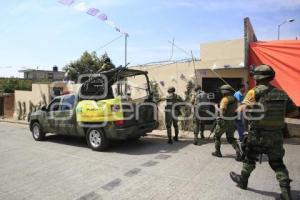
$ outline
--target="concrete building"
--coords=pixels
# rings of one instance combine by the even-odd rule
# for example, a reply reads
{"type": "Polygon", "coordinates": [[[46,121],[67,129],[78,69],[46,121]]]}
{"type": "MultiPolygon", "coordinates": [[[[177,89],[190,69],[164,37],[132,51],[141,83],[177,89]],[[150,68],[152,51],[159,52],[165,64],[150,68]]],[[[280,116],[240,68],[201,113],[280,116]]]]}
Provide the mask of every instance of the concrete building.
{"type": "Polygon", "coordinates": [[[46,82],[58,81],[62,81],[64,78],[65,72],[59,71],[58,72],[58,67],[54,66],[52,71],[48,70],[42,70],[28,69],[18,71],[24,73],[24,79],[28,79],[34,81],[32,82],[48,81],[46,82]]]}
{"type": "Polygon", "coordinates": [[[154,65],[146,65],[136,66],[133,68],[148,71],[150,79],[157,82],[162,93],[166,94],[168,86],[175,86],[178,94],[179,94],[183,97],[186,90],[187,81],[191,80],[200,85],[206,92],[215,93],[220,86],[226,82],[236,88],[242,83],[247,84],[248,80],[248,70],[245,65],[245,48],[244,39],[239,39],[233,40],[201,44],[200,47],[201,60],[193,61],[192,60],[179,62],[167,63],[162,63],[154,65]]]}

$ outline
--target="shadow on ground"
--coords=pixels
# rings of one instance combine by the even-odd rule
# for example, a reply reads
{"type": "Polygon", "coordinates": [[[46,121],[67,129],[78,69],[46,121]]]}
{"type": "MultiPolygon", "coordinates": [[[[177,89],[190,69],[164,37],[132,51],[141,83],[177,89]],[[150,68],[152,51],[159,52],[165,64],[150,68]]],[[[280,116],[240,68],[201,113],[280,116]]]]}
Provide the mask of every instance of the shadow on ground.
{"type": "MultiPolygon", "coordinates": [[[[113,152],[116,153],[134,155],[152,154],[163,153],[175,153],[186,146],[193,142],[189,140],[180,140],[179,142],[175,142],[171,145],[167,143],[167,139],[162,137],[147,136],[135,141],[126,140],[124,141],[112,141],[109,148],[104,152],[111,153],[113,152]]],[[[45,140],[45,142],[49,142],[83,148],[89,148],[86,142],[85,138],[79,137],[60,135],[48,135],[45,140]]]]}
{"type": "MultiPolygon", "coordinates": [[[[278,199],[276,198],[280,199],[280,193],[271,192],[259,190],[251,188],[248,188],[248,192],[249,191],[260,194],[264,196],[270,197],[274,197],[274,199],[278,199]]],[[[294,200],[300,199],[300,191],[293,190],[291,191],[292,195],[292,199],[296,199],[294,200]]]]}
{"type": "Polygon", "coordinates": [[[286,138],[288,139],[284,139],[284,144],[296,145],[300,145],[300,138],[286,138]]]}
{"type": "Polygon", "coordinates": [[[193,143],[189,140],[181,140],[178,142],[173,142],[173,144],[168,144],[166,138],[160,137],[147,136],[137,141],[114,141],[111,146],[108,150],[108,152],[113,152],[125,154],[136,155],[148,154],[167,153],[175,153],[186,146],[191,144],[193,143]]]}
{"type": "Polygon", "coordinates": [[[86,142],[85,138],[81,137],[70,136],[62,135],[58,135],[52,134],[54,135],[47,135],[45,139],[45,142],[51,142],[60,144],[64,145],[68,145],[78,147],[88,148],[88,146],[86,142]]]}

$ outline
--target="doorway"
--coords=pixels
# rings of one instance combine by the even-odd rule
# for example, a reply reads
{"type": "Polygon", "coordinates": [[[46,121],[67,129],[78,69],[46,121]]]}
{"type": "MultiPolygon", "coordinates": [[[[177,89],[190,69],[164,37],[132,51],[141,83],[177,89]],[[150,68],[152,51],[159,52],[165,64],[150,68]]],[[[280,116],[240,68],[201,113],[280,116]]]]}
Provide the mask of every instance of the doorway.
{"type": "Polygon", "coordinates": [[[0,98],[0,116],[4,116],[4,98],[2,95],[0,98]]]}
{"type": "MultiPolygon", "coordinates": [[[[219,90],[220,87],[225,84],[221,79],[217,78],[203,78],[202,81],[202,89],[207,93],[214,94],[209,96],[213,97],[210,101],[215,103],[219,103],[222,97],[222,96],[219,90]]],[[[238,90],[239,85],[242,83],[242,78],[223,78],[224,80],[236,90],[238,90]]]]}

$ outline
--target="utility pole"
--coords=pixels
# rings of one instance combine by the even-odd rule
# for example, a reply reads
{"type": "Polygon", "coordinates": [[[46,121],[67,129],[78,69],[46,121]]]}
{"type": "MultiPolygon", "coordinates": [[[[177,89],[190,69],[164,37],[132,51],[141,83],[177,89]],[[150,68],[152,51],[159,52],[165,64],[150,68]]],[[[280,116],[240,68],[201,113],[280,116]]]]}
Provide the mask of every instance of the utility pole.
{"type": "Polygon", "coordinates": [[[128,34],[125,34],[125,65],[124,66],[128,65],[127,64],[127,42],[128,34]]]}
{"type": "Polygon", "coordinates": [[[283,24],[293,22],[296,20],[294,19],[289,19],[282,22],[282,23],[278,25],[278,41],[280,38],[280,29],[283,24]]]}

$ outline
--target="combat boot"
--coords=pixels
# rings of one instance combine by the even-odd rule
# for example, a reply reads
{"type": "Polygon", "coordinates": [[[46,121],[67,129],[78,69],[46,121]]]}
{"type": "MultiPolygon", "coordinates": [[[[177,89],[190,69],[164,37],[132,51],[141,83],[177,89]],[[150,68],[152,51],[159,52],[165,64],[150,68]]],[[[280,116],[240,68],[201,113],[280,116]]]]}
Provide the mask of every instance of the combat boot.
{"type": "Polygon", "coordinates": [[[211,154],[216,157],[220,157],[221,159],[222,156],[221,151],[216,150],[216,151],[211,154]]]}
{"type": "Polygon", "coordinates": [[[249,180],[242,177],[242,176],[237,174],[234,172],[230,172],[230,176],[232,180],[236,183],[238,184],[236,185],[242,189],[247,189],[248,181],[249,180]]]}
{"type": "Polygon", "coordinates": [[[204,132],[202,130],[200,134],[201,139],[205,139],[204,134],[204,132]]]}
{"type": "Polygon", "coordinates": [[[291,194],[280,194],[280,200],[292,200],[291,194]]]}
{"type": "Polygon", "coordinates": [[[196,134],[194,134],[194,145],[198,145],[198,138],[196,134]]]}
{"type": "Polygon", "coordinates": [[[239,162],[243,160],[240,147],[238,143],[237,143],[235,139],[233,143],[232,144],[232,145],[236,152],[236,156],[235,160],[239,162]]]}
{"type": "Polygon", "coordinates": [[[168,144],[173,144],[173,142],[171,138],[168,139],[168,144]]]}
{"type": "Polygon", "coordinates": [[[290,192],[290,187],[286,188],[281,188],[281,192],[280,197],[281,200],[292,200],[291,191],[290,192]]]}
{"type": "Polygon", "coordinates": [[[239,162],[243,161],[243,159],[240,151],[238,151],[236,152],[236,156],[235,160],[239,162]]]}
{"type": "Polygon", "coordinates": [[[174,138],[173,136],[173,140],[177,142],[178,140],[179,142],[178,138],[178,134],[175,134],[174,138]]]}
{"type": "Polygon", "coordinates": [[[178,127],[176,128],[175,129],[175,136],[173,138],[174,141],[178,141],[178,137],[179,131],[178,127]]]}

